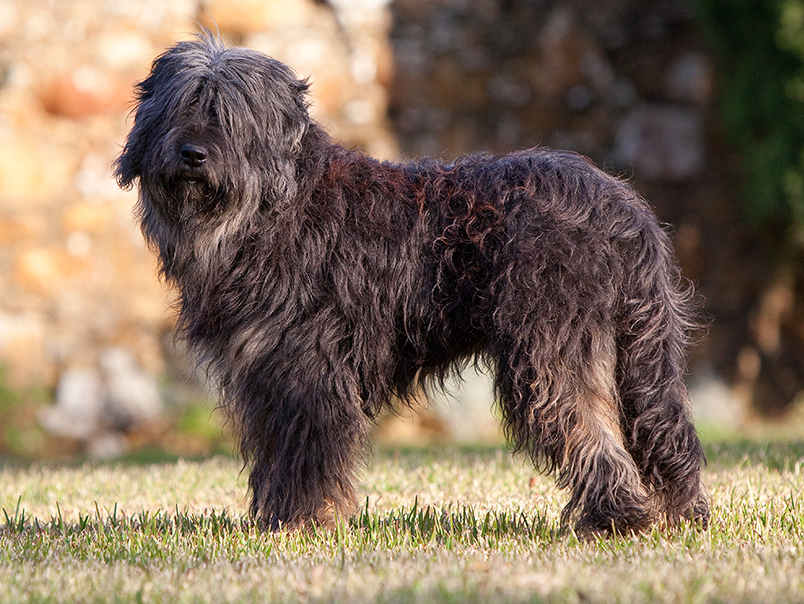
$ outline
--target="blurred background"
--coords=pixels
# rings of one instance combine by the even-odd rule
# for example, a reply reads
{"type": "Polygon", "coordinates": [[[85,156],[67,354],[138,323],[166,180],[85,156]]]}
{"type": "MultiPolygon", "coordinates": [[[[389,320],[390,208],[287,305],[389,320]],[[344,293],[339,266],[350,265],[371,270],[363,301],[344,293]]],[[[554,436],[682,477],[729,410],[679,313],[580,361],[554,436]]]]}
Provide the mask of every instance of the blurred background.
{"type": "MultiPolygon", "coordinates": [[[[172,293],[157,282],[155,265],[131,216],[136,193],[119,191],[109,170],[131,124],[132,85],[145,76],[155,55],[204,26],[217,29],[226,41],[267,52],[312,79],[313,115],[341,140],[381,158],[399,160],[429,155],[447,158],[478,150],[503,151],[542,144],[576,150],[610,171],[630,179],[671,227],[680,264],[705,299],[710,328],[691,358],[689,381],[696,415],[703,429],[736,435],[762,426],[797,439],[804,432],[804,0],[180,0],[0,0],[0,455],[27,458],[81,455],[104,458],[150,450],[190,456],[231,450],[225,427],[194,363],[173,338],[172,293]]],[[[469,369],[448,395],[414,418],[385,419],[376,432],[380,443],[499,440],[487,380],[469,369]]]]}

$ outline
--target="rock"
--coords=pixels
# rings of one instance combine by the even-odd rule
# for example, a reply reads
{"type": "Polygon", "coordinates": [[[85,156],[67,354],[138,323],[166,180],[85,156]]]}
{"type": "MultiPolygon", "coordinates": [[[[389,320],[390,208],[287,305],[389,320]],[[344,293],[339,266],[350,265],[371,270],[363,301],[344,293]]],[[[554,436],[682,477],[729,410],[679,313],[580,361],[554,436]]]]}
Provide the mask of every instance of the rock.
{"type": "Polygon", "coordinates": [[[488,373],[476,370],[472,365],[462,371],[460,376],[453,376],[448,379],[444,393],[435,394],[432,399],[433,411],[440,417],[452,440],[465,443],[478,442],[498,442],[500,438],[499,422],[495,419],[491,411],[494,401],[494,390],[492,378],[488,373]]]}
{"type": "Polygon", "coordinates": [[[52,369],[52,364],[46,352],[46,343],[50,326],[43,314],[30,311],[14,313],[0,311],[0,364],[7,369],[6,384],[17,389],[35,385],[40,386],[48,383],[52,369]]]}
{"type": "Polygon", "coordinates": [[[68,280],[73,279],[85,274],[86,264],[85,259],[67,254],[65,249],[55,247],[41,248],[37,247],[23,250],[17,259],[15,277],[19,286],[37,295],[53,295],[64,287],[68,280]]]}
{"type": "Polygon", "coordinates": [[[123,73],[150,65],[156,53],[153,42],[144,33],[137,30],[121,29],[113,29],[103,33],[97,41],[97,53],[106,65],[117,73],[123,73]]]}
{"type": "Polygon", "coordinates": [[[687,52],[678,57],[670,66],[665,77],[665,90],[669,99],[680,103],[704,105],[710,102],[713,92],[713,68],[707,56],[699,52],[687,52]]]}
{"type": "Polygon", "coordinates": [[[211,29],[236,33],[242,36],[261,31],[293,28],[307,24],[321,12],[327,10],[325,6],[305,0],[272,0],[268,2],[264,0],[209,0],[203,15],[205,25],[211,29]]]}
{"type": "Polygon", "coordinates": [[[108,438],[110,432],[124,431],[156,420],[163,411],[162,399],[154,378],[141,369],[130,352],[120,347],[111,347],[102,352],[99,359],[101,371],[93,367],[70,367],[63,372],[58,383],[55,406],[43,409],[39,421],[45,429],[55,435],[87,441],[99,457],[118,454],[119,447],[108,438]]]}
{"type": "Polygon", "coordinates": [[[502,73],[491,78],[488,84],[486,93],[489,98],[499,104],[513,108],[520,108],[526,106],[531,98],[531,91],[527,83],[510,73],[502,73]]]}
{"type": "Polygon", "coordinates": [[[642,104],[631,111],[620,123],[617,132],[613,154],[616,165],[621,168],[633,170],[635,176],[640,179],[678,182],[700,175],[705,167],[704,121],[700,111],[675,106],[642,104]]]}
{"type": "Polygon", "coordinates": [[[737,429],[745,423],[747,415],[746,405],[740,397],[726,384],[725,380],[709,368],[704,368],[694,374],[689,387],[690,399],[696,422],[713,426],[719,426],[731,429],[737,429]]]}
{"type": "Polygon", "coordinates": [[[72,168],[71,157],[53,140],[40,140],[22,128],[2,124],[2,113],[0,113],[0,208],[24,208],[29,209],[31,205],[40,206],[47,205],[64,190],[65,183],[69,182],[72,168]]]}
{"type": "Polygon", "coordinates": [[[163,403],[155,380],[141,369],[130,352],[120,347],[113,347],[104,351],[100,357],[100,363],[105,379],[104,415],[111,426],[119,430],[125,430],[137,425],[154,420],[159,417],[163,410],[163,403]]]}
{"type": "Polygon", "coordinates": [[[86,447],[87,454],[91,459],[98,460],[107,460],[119,457],[126,453],[128,449],[126,438],[122,434],[115,432],[103,432],[90,439],[86,447]]]}
{"type": "Polygon", "coordinates": [[[45,429],[55,435],[82,440],[87,440],[97,430],[103,405],[102,383],[98,372],[95,368],[73,367],[67,369],[62,373],[56,393],[56,404],[52,407],[44,408],[40,415],[40,422],[45,429]]]}
{"type": "Polygon", "coordinates": [[[40,101],[47,112],[53,115],[75,119],[81,119],[92,115],[106,113],[118,113],[123,111],[130,96],[127,87],[106,72],[89,65],[76,68],[72,73],[55,76],[44,88],[40,94],[40,101]]]}
{"type": "Polygon", "coordinates": [[[541,96],[558,98],[573,86],[587,82],[595,88],[609,86],[608,81],[613,78],[610,67],[606,63],[594,40],[579,23],[571,9],[564,7],[558,7],[553,10],[538,37],[540,53],[540,60],[535,74],[537,78],[535,88],[541,96]]]}
{"type": "Polygon", "coordinates": [[[20,20],[20,13],[12,0],[0,0],[0,40],[5,40],[10,38],[16,33],[17,28],[21,27],[20,20]]]}

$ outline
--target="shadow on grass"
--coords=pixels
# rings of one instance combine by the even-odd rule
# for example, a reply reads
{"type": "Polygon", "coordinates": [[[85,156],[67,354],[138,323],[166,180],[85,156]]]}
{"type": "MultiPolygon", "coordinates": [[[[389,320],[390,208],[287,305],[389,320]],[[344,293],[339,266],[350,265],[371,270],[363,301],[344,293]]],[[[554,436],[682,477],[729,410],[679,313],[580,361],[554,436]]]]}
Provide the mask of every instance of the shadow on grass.
{"type": "MultiPolygon", "coordinates": [[[[789,471],[804,464],[804,439],[773,440],[752,438],[735,435],[711,435],[703,434],[702,441],[708,464],[709,470],[722,470],[742,466],[763,466],[771,471],[789,471]]],[[[473,459],[477,461],[501,460],[505,463],[522,463],[529,465],[528,460],[522,454],[513,455],[505,445],[444,445],[446,446],[386,448],[380,448],[375,458],[391,458],[406,467],[413,467],[428,464],[453,457],[471,465],[473,459]]]]}
{"type": "Polygon", "coordinates": [[[770,441],[761,441],[744,438],[734,438],[725,440],[712,440],[704,439],[703,443],[708,462],[709,469],[716,470],[724,470],[738,466],[762,466],[771,471],[790,471],[804,464],[804,440],[770,441]]]}
{"type": "Polygon", "coordinates": [[[209,453],[186,455],[164,450],[158,447],[150,447],[132,451],[123,455],[106,459],[92,459],[85,455],[67,456],[55,458],[34,458],[10,455],[0,455],[0,470],[22,470],[30,467],[32,463],[53,468],[77,468],[88,464],[93,467],[110,466],[133,467],[174,464],[180,461],[189,462],[201,462],[217,457],[222,457],[228,459],[240,459],[233,451],[224,447],[217,448],[209,453]]]}
{"type": "MultiPolygon", "coordinates": [[[[761,465],[772,471],[786,471],[804,464],[804,439],[780,440],[763,440],[735,435],[715,436],[704,433],[702,439],[709,469],[720,470],[743,465],[761,465]]],[[[462,445],[447,444],[443,445],[391,447],[379,445],[367,457],[369,465],[382,459],[391,459],[407,467],[415,467],[453,458],[467,464],[491,460],[528,465],[528,460],[521,454],[512,455],[510,449],[503,444],[462,445]]],[[[201,462],[214,457],[240,460],[237,454],[222,447],[206,455],[180,455],[155,447],[135,451],[109,460],[90,460],[85,457],[44,460],[38,463],[56,467],[78,467],[88,462],[93,465],[142,466],[176,463],[181,460],[187,462],[201,462]]],[[[0,455],[0,469],[22,469],[30,466],[31,459],[0,455]]]]}
{"type": "MultiPolygon", "coordinates": [[[[778,471],[791,470],[797,465],[804,465],[804,439],[770,440],[738,436],[716,437],[703,434],[702,441],[710,467],[720,469],[747,464],[765,466],[768,470],[778,471]]],[[[512,454],[510,448],[501,444],[456,444],[398,447],[392,448],[379,446],[368,455],[369,463],[374,459],[391,458],[412,466],[431,464],[436,461],[453,458],[468,463],[495,460],[514,464],[529,463],[524,454],[512,454]]],[[[185,456],[173,454],[157,448],[145,449],[105,462],[93,462],[131,466],[174,463],[180,461],[201,461],[217,456],[239,460],[239,455],[221,446],[209,455],[185,456]]]]}

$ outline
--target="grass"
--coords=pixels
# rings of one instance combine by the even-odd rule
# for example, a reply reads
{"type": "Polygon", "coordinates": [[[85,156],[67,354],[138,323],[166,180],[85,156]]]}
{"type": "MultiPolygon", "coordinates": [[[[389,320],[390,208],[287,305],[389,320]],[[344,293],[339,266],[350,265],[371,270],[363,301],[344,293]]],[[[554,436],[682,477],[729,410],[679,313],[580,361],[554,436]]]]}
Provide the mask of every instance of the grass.
{"type": "Polygon", "coordinates": [[[705,475],[714,508],[711,527],[703,531],[692,528],[580,542],[571,534],[557,535],[558,514],[566,495],[555,490],[551,479],[534,474],[527,464],[499,448],[473,449],[406,450],[378,453],[363,477],[365,503],[357,516],[333,531],[263,534],[245,517],[245,478],[237,461],[220,456],[197,462],[63,466],[0,467],[0,602],[508,602],[804,602],[804,442],[758,443],[747,441],[721,441],[708,444],[710,463],[705,475]]]}

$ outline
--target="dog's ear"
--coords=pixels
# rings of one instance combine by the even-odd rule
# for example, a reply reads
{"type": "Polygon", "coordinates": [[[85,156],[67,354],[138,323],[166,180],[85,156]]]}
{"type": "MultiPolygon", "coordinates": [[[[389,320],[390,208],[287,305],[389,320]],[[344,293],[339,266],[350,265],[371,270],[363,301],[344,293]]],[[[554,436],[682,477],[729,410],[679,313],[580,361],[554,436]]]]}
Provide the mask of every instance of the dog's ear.
{"type": "Polygon", "coordinates": [[[153,134],[147,126],[146,110],[141,100],[135,112],[135,125],[129,132],[120,155],[115,160],[113,165],[115,178],[119,186],[124,189],[130,189],[142,173],[142,168],[149,138],[153,134]]]}
{"type": "Polygon", "coordinates": [[[131,189],[135,180],[140,176],[141,172],[139,158],[137,158],[131,143],[131,133],[123,149],[123,150],[113,163],[113,173],[117,183],[122,189],[129,190],[131,189]]]}
{"type": "Polygon", "coordinates": [[[250,62],[256,80],[251,88],[243,85],[244,96],[250,107],[263,118],[264,140],[273,154],[289,157],[297,155],[301,149],[302,140],[310,125],[311,120],[308,110],[309,104],[307,98],[310,83],[305,79],[299,79],[290,67],[272,58],[256,53],[248,52],[246,65],[250,62]]]}
{"type": "Polygon", "coordinates": [[[307,80],[299,79],[289,67],[269,57],[255,53],[246,55],[256,69],[252,72],[256,77],[252,87],[246,88],[244,96],[256,122],[258,144],[261,150],[261,166],[265,174],[267,188],[263,188],[265,201],[270,198],[272,204],[282,199],[289,200],[296,195],[297,163],[304,150],[304,139],[312,124],[309,114],[307,97],[309,86],[307,80]]]}
{"type": "Polygon", "coordinates": [[[115,178],[119,186],[124,189],[130,189],[136,179],[141,176],[142,166],[148,138],[152,133],[147,122],[154,122],[154,111],[149,102],[153,95],[159,72],[157,68],[160,62],[166,63],[167,53],[155,59],[150,76],[135,85],[135,96],[136,104],[133,112],[134,120],[134,126],[128,134],[122,150],[113,165],[115,178]]]}
{"type": "Polygon", "coordinates": [[[302,140],[310,125],[310,119],[308,109],[307,95],[309,90],[309,84],[307,80],[298,80],[288,83],[291,91],[291,96],[286,105],[286,112],[283,118],[284,134],[284,142],[289,153],[295,154],[300,151],[302,140]]]}

